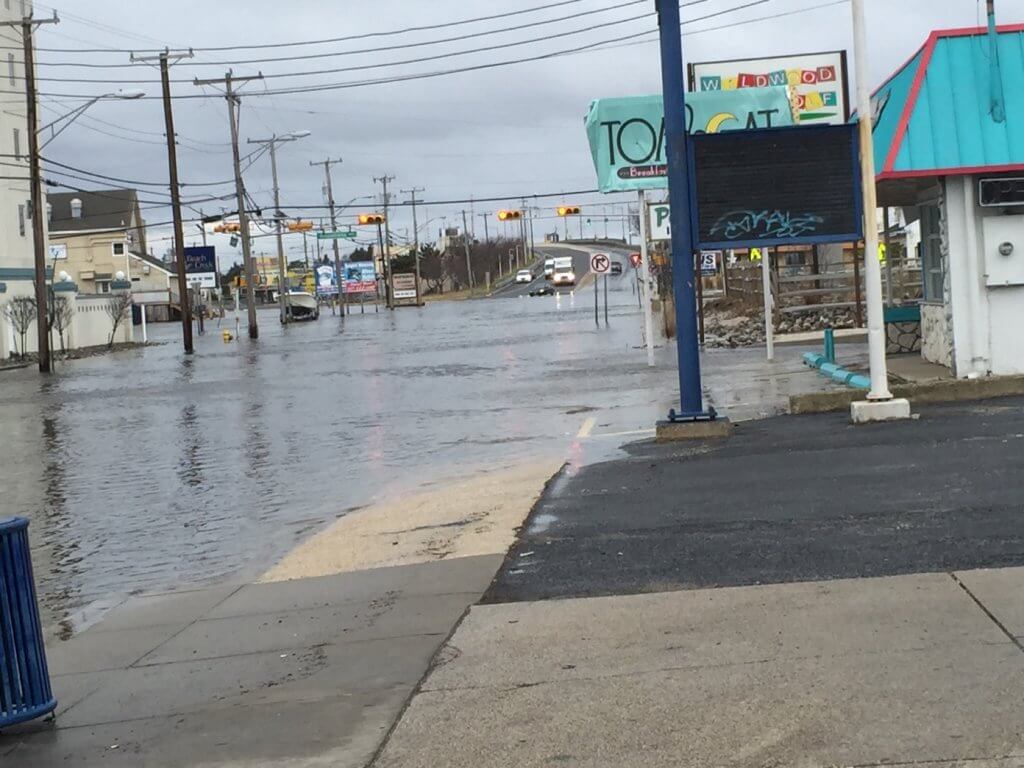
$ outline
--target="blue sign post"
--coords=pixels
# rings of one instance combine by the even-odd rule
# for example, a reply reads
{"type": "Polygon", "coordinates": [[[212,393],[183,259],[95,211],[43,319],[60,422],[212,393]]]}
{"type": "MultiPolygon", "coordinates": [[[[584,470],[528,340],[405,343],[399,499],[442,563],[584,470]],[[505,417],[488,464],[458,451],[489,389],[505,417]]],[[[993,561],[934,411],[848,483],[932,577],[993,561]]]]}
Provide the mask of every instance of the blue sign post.
{"type": "Polygon", "coordinates": [[[677,0],[657,0],[659,24],[669,190],[671,202],[670,218],[680,394],[681,411],[669,410],[668,421],[713,421],[717,416],[713,408],[704,409],[701,379],[695,283],[692,191],[687,168],[688,142],[685,121],[685,105],[680,16],[677,0]]]}

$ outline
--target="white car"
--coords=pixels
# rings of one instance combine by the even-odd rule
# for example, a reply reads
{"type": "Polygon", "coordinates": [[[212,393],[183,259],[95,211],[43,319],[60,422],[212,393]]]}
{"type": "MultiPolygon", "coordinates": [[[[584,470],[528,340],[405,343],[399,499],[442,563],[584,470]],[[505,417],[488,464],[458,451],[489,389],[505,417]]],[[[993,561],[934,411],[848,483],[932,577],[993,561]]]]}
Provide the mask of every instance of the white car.
{"type": "Polygon", "coordinates": [[[528,283],[532,282],[533,278],[532,271],[528,269],[524,269],[518,271],[515,278],[515,283],[528,283]]]}

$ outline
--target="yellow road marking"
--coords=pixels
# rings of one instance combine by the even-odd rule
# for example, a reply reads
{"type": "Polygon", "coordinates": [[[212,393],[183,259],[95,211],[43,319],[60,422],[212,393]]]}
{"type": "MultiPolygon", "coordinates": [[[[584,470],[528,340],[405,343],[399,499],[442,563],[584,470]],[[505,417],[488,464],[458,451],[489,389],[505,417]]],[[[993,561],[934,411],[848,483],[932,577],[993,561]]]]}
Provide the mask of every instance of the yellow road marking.
{"type": "Polygon", "coordinates": [[[592,417],[587,417],[581,426],[577,434],[577,438],[584,438],[589,437],[596,423],[595,419],[592,417]]]}
{"type": "Polygon", "coordinates": [[[621,437],[637,435],[655,434],[656,430],[654,429],[640,429],[634,430],[611,433],[601,433],[596,435],[592,435],[593,438],[604,438],[621,437]]]}

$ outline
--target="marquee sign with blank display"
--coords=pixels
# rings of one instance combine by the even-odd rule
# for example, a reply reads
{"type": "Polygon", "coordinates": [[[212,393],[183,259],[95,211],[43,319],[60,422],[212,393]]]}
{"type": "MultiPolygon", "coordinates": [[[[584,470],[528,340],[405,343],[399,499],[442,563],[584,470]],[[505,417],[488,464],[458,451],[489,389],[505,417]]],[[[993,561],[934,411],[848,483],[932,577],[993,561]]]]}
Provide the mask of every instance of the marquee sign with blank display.
{"type": "Polygon", "coordinates": [[[710,250],[728,248],[860,241],[863,230],[858,141],[855,125],[823,125],[699,135],[690,138],[690,160],[695,188],[697,247],[710,250]]]}

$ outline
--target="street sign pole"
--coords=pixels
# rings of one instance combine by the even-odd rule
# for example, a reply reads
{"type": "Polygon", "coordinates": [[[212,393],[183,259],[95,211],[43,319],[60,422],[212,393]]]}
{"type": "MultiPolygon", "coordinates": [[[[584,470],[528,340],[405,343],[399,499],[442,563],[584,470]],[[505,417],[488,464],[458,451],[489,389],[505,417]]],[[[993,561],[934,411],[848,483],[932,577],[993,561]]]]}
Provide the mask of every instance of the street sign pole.
{"type": "Polygon", "coordinates": [[[605,325],[608,326],[608,277],[606,273],[603,278],[604,302],[604,313],[605,325]]]}
{"type": "Polygon", "coordinates": [[[693,257],[694,248],[691,218],[692,203],[687,164],[687,144],[680,16],[677,0],[657,0],[663,89],[668,182],[672,202],[670,217],[680,393],[680,411],[669,410],[668,421],[692,421],[714,419],[716,415],[713,409],[704,410],[701,383],[693,257]]]}
{"type": "Polygon", "coordinates": [[[600,327],[599,316],[599,289],[598,285],[599,279],[599,275],[595,274],[594,279],[594,310],[595,324],[598,328],[600,327]]]}
{"type": "Polygon", "coordinates": [[[640,243],[641,263],[637,267],[638,283],[642,283],[645,334],[648,366],[653,368],[655,364],[653,337],[653,312],[650,282],[650,263],[648,243],[649,239],[648,214],[645,191],[641,189],[638,193],[640,208],[640,243]]]}

